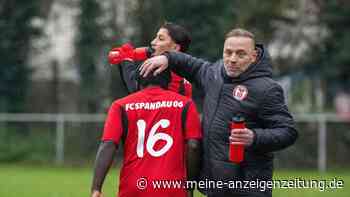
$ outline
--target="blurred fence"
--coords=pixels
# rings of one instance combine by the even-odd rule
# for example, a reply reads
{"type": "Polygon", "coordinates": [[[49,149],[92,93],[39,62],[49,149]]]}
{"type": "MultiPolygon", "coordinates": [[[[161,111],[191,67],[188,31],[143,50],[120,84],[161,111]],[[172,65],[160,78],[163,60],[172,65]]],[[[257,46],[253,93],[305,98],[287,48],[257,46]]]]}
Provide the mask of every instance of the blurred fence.
{"type": "Polygon", "coordinates": [[[65,159],[65,154],[69,151],[68,155],[75,160],[83,159],[84,156],[89,155],[90,159],[92,155],[96,154],[98,140],[101,134],[103,123],[105,116],[104,114],[47,114],[43,113],[35,114],[18,114],[0,113],[0,139],[6,140],[11,139],[12,143],[7,145],[12,146],[21,143],[25,144],[23,148],[14,147],[14,149],[20,149],[9,155],[2,160],[20,160],[21,155],[25,157],[26,148],[30,149],[34,152],[34,157],[24,158],[24,160],[50,160],[54,158],[55,163],[59,165],[63,164],[65,159]],[[23,143],[23,139],[28,139],[29,143],[23,143]],[[76,150],[77,154],[71,153],[76,150]],[[39,150],[42,148],[46,148],[46,150],[39,150]],[[86,152],[91,152],[90,154],[86,154],[86,152]],[[54,157],[50,156],[54,153],[54,157]],[[41,156],[35,155],[36,153],[41,156]],[[47,155],[45,156],[44,151],[47,155]]]}
{"type": "MultiPolygon", "coordinates": [[[[20,161],[24,160],[35,161],[43,161],[54,162],[59,165],[68,162],[80,162],[91,161],[94,159],[101,134],[102,134],[103,122],[105,118],[104,114],[6,114],[0,114],[0,161],[20,161]]],[[[296,144],[291,147],[276,154],[276,164],[278,168],[317,168],[322,172],[326,171],[327,167],[338,168],[349,167],[350,159],[347,155],[350,148],[350,121],[341,120],[334,114],[318,113],[320,114],[294,114],[300,136],[296,144]]]]}

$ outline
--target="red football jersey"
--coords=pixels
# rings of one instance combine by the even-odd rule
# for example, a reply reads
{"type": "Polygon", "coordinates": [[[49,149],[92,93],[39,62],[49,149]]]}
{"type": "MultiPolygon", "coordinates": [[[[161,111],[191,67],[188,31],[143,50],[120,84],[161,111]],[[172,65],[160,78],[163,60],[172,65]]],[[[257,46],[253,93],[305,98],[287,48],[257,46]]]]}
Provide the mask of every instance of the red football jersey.
{"type": "Polygon", "coordinates": [[[124,157],[123,164],[120,175],[119,196],[122,197],[155,197],[159,196],[164,197],[172,196],[181,197],[186,197],[186,190],[183,188],[160,189],[154,188],[152,181],[156,180],[186,180],[186,139],[198,139],[202,137],[198,112],[192,100],[186,97],[173,92],[156,87],[150,87],[118,100],[113,103],[109,110],[104,129],[102,140],[111,140],[118,144],[123,137],[124,141],[124,157]],[[147,180],[147,189],[141,189],[137,187],[137,181],[141,179],[147,180]]]}
{"type": "Polygon", "coordinates": [[[173,72],[171,72],[171,81],[168,86],[168,90],[170,90],[181,94],[186,96],[190,98],[192,97],[192,86],[190,82],[189,82],[185,79],[179,76],[173,72]]]}

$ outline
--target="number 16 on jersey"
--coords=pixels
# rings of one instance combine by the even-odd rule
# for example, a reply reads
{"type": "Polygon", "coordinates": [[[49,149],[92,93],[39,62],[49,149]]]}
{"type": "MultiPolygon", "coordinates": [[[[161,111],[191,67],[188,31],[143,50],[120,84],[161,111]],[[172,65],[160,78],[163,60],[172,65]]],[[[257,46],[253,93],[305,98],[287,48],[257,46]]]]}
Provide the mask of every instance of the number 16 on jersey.
{"type": "MultiPolygon", "coordinates": [[[[161,120],[154,124],[151,129],[149,133],[148,137],[146,141],[146,149],[149,154],[155,157],[159,157],[163,155],[170,149],[173,144],[173,138],[169,135],[165,133],[159,133],[161,132],[156,133],[157,129],[160,127],[164,129],[169,127],[170,123],[170,121],[166,119],[161,119],[161,120]],[[164,140],[166,143],[162,148],[158,150],[154,150],[154,146],[158,140],[164,140]]],[[[144,120],[141,119],[137,121],[138,135],[137,147],[136,148],[137,155],[139,158],[143,158],[144,154],[145,137],[146,123],[144,120]]]]}

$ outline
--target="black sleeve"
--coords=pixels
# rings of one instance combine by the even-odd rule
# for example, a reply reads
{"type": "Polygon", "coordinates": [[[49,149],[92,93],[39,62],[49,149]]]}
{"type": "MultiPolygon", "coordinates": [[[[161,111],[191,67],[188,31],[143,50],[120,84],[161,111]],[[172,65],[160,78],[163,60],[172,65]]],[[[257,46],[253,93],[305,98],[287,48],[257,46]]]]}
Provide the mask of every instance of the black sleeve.
{"type": "Polygon", "coordinates": [[[284,100],[283,90],[280,85],[276,85],[271,88],[265,92],[258,115],[259,120],[262,121],[264,128],[252,129],[255,133],[255,137],[252,146],[253,149],[259,151],[268,152],[280,150],[289,146],[293,144],[297,140],[298,135],[292,115],[289,112],[284,100]]]}
{"type": "Polygon", "coordinates": [[[91,189],[91,191],[98,190],[96,191],[101,191],[107,172],[108,174],[109,169],[112,164],[114,157],[116,153],[117,147],[112,141],[105,141],[100,144],[97,154],[95,163],[94,172],[91,189]]]}
{"type": "Polygon", "coordinates": [[[124,85],[125,85],[127,89],[129,94],[137,91],[138,90],[137,85],[137,83],[135,77],[135,73],[137,69],[137,64],[134,62],[128,61],[124,61],[120,63],[119,66],[120,75],[124,85]]]}
{"type": "Polygon", "coordinates": [[[178,52],[167,52],[163,54],[168,58],[168,62],[170,67],[172,71],[181,76],[185,78],[192,83],[194,83],[200,87],[205,89],[205,85],[207,81],[207,77],[208,69],[212,64],[212,63],[199,58],[196,58],[184,53],[178,52]]]}
{"type": "MultiPolygon", "coordinates": [[[[127,89],[129,94],[138,91],[137,83],[136,81],[135,74],[137,70],[137,68],[140,62],[128,61],[122,61],[119,65],[119,67],[120,75],[124,85],[127,89]]],[[[154,48],[153,50],[152,47],[147,47],[146,54],[147,54],[147,58],[150,58],[154,52],[154,48]]]]}

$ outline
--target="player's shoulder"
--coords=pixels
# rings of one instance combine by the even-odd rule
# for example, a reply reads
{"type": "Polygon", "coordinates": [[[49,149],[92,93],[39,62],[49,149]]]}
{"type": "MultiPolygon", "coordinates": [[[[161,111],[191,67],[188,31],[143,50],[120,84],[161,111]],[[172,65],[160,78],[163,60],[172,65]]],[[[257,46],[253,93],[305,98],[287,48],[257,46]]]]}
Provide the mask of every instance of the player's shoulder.
{"type": "Polygon", "coordinates": [[[131,94],[129,94],[129,95],[122,98],[118,99],[113,102],[113,104],[116,104],[121,106],[125,105],[125,104],[136,100],[141,97],[142,97],[141,92],[139,91],[131,94]]]}
{"type": "Polygon", "coordinates": [[[170,90],[166,90],[167,96],[169,98],[171,98],[175,100],[180,100],[184,102],[184,103],[193,102],[191,98],[188,97],[178,93],[170,90]]]}

